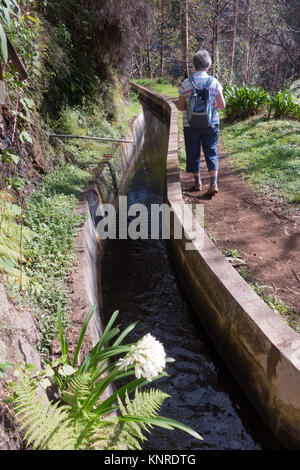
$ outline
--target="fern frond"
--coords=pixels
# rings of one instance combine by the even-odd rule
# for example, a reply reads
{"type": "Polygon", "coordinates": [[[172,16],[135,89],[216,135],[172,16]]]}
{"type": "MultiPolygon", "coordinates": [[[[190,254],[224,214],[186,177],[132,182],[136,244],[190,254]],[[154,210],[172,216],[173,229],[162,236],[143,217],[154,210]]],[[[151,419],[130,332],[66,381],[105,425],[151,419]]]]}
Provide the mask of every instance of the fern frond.
{"type": "MultiPolygon", "coordinates": [[[[140,442],[147,440],[141,431],[149,431],[151,425],[143,423],[142,421],[138,423],[133,421],[122,422],[117,416],[116,418],[104,418],[99,422],[99,427],[92,438],[94,448],[112,450],[118,450],[126,448],[132,450],[141,450],[140,442]]],[[[118,397],[118,402],[121,416],[155,417],[164,401],[169,395],[155,389],[149,389],[151,390],[140,392],[136,390],[134,400],[130,400],[127,393],[125,399],[125,405],[118,397]]]]}
{"type": "Polygon", "coordinates": [[[38,389],[36,384],[25,375],[15,387],[16,399],[15,398],[16,408],[16,414],[21,424],[21,429],[26,429],[25,438],[27,442],[27,446],[32,445],[32,449],[49,450],[73,450],[76,442],[72,426],[69,417],[67,407],[58,407],[58,404],[47,403],[44,398],[38,398],[38,389]]]}
{"type": "MultiPolygon", "coordinates": [[[[115,434],[115,433],[119,426],[119,417],[106,417],[101,419],[98,425],[90,439],[90,448],[96,450],[106,450],[109,448],[109,444],[112,440],[115,434]]],[[[124,446],[122,450],[126,450],[126,446],[124,446]]]]}
{"type": "Polygon", "coordinates": [[[62,399],[66,404],[70,406],[72,410],[72,414],[75,418],[82,407],[83,402],[88,398],[91,392],[89,385],[90,380],[91,382],[90,374],[86,373],[82,373],[84,374],[79,374],[72,378],[70,382],[68,390],[62,392],[62,399]]]}
{"type": "Polygon", "coordinates": [[[77,375],[71,379],[68,390],[62,392],[62,401],[67,404],[69,411],[69,416],[72,421],[72,423],[74,430],[74,436],[76,436],[76,449],[86,449],[90,447],[90,439],[98,425],[101,417],[92,412],[87,412],[84,410],[84,406],[91,394],[93,385],[92,384],[91,373],[83,373],[77,375]]]}

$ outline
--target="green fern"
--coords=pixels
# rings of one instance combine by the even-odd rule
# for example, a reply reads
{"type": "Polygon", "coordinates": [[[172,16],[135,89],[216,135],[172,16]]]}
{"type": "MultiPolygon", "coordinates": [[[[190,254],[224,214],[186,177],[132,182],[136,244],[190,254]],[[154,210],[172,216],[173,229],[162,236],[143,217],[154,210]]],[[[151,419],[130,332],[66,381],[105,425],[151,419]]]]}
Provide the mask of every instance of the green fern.
{"type": "MultiPolygon", "coordinates": [[[[142,430],[149,432],[149,428],[151,428],[151,424],[146,425],[143,421],[137,423],[133,421],[122,421],[119,416],[114,418],[110,417],[101,420],[101,424],[92,438],[94,448],[112,450],[128,449],[135,450],[142,450],[139,441],[143,442],[148,439],[143,435],[142,430]]],[[[130,400],[126,392],[125,403],[124,405],[118,397],[118,402],[121,414],[121,417],[129,416],[148,417],[153,417],[157,416],[158,412],[164,401],[169,395],[159,390],[152,389],[142,392],[136,391],[134,401],[130,400]]]]}
{"type": "Polygon", "coordinates": [[[48,402],[43,398],[38,398],[38,389],[36,383],[26,375],[24,374],[15,388],[16,397],[15,400],[16,405],[15,408],[17,417],[22,424],[20,430],[26,429],[24,437],[27,443],[27,446],[32,445],[32,449],[49,450],[75,450],[75,440],[72,426],[67,407],[63,406],[59,407],[55,404],[48,402]]]}
{"type": "Polygon", "coordinates": [[[75,419],[81,411],[83,403],[88,397],[90,393],[90,389],[89,385],[90,379],[90,374],[79,374],[72,378],[68,390],[62,392],[62,399],[68,406],[69,404],[75,419]]]}

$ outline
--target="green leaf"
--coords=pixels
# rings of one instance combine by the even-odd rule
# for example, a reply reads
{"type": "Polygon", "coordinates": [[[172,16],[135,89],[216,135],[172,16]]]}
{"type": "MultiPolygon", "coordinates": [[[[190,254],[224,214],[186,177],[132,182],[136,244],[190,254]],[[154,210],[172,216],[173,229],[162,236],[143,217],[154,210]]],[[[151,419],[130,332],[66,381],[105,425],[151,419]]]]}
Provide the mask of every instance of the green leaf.
{"type": "Polygon", "coordinates": [[[5,64],[6,62],[7,64],[8,56],[7,41],[5,32],[1,23],[0,24],[0,49],[2,58],[5,64]]]}
{"type": "Polygon", "coordinates": [[[97,345],[96,347],[98,352],[106,342],[107,344],[107,337],[110,330],[118,315],[119,315],[119,311],[117,309],[112,315],[104,331],[101,339],[97,345]]]}
{"type": "Polygon", "coordinates": [[[194,437],[199,440],[203,440],[203,438],[195,431],[191,428],[177,421],[172,419],[159,416],[154,417],[142,416],[134,416],[126,415],[119,418],[123,422],[129,421],[142,422],[168,429],[173,430],[177,428],[184,431],[188,433],[194,437]]]}
{"type": "Polygon", "coordinates": [[[29,98],[25,97],[20,99],[20,103],[22,104],[26,111],[27,111],[27,108],[32,109],[35,107],[35,104],[33,100],[29,98]]]}
{"type": "Polygon", "coordinates": [[[49,379],[47,378],[45,378],[41,380],[40,379],[39,383],[41,386],[41,387],[45,389],[51,386],[51,383],[49,379]]]}
{"type": "Polygon", "coordinates": [[[20,158],[17,154],[11,153],[9,151],[9,156],[12,161],[17,165],[19,163],[20,159],[20,158]]]}
{"type": "Polygon", "coordinates": [[[28,142],[32,144],[32,139],[30,135],[29,135],[27,131],[22,131],[19,136],[20,139],[22,143],[28,142]]]}
{"type": "Polygon", "coordinates": [[[73,375],[76,371],[73,367],[67,364],[64,364],[58,371],[59,374],[63,376],[68,376],[73,375]]]}
{"type": "MultiPolygon", "coordinates": [[[[0,259],[0,268],[5,270],[8,273],[10,273],[14,267],[15,266],[15,262],[13,260],[9,259],[4,259],[6,260],[0,259]]],[[[1,365],[0,363],[0,367],[1,369],[1,365]]]]}
{"type": "Polygon", "coordinates": [[[82,344],[86,331],[87,327],[92,316],[96,308],[96,306],[93,306],[89,311],[85,320],[82,326],[77,345],[75,350],[73,359],[72,364],[73,367],[75,367],[77,360],[82,344]]]}
{"type": "Polygon", "coordinates": [[[45,371],[45,376],[48,377],[52,377],[55,373],[50,364],[48,364],[50,363],[46,364],[46,367],[44,373],[45,371]]]}
{"type": "Polygon", "coordinates": [[[6,362],[2,363],[0,363],[0,368],[3,369],[7,369],[12,367],[12,363],[6,362]]]}
{"type": "Polygon", "coordinates": [[[14,180],[10,177],[5,177],[4,180],[4,184],[7,189],[10,189],[12,185],[13,181],[14,180]]]}
{"type": "Polygon", "coordinates": [[[135,327],[138,322],[135,322],[130,325],[122,332],[118,338],[113,344],[113,346],[116,346],[120,344],[124,339],[135,327]]]}
{"type": "Polygon", "coordinates": [[[4,149],[2,153],[3,160],[5,163],[9,163],[10,161],[10,152],[6,149],[4,149]]]}
{"type": "Polygon", "coordinates": [[[24,184],[24,181],[20,178],[15,178],[13,181],[13,185],[15,189],[19,190],[23,188],[24,184]]]}

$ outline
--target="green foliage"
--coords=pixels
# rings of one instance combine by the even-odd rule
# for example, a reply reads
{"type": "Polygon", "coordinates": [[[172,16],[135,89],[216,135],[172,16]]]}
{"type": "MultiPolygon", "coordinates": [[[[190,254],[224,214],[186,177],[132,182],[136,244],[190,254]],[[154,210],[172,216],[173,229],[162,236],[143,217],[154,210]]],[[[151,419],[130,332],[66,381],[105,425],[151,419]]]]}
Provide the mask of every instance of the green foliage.
{"type": "Polygon", "coordinates": [[[288,89],[284,89],[273,95],[269,95],[265,90],[256,87],[248,88],[244,86],[240,88],[236,86],[224,86],[224,96],[226,103],[226,107],[222,114],[224,118],[233,121],[237,119],[244,119],[256,114],[263,110],[268,110],[268,117],[269,119],[272,115],[274,119],[289,117],[293,117],[299,120],[300,114],[300,107],[295,103],[292,92],[288,89]]]}
{"type": "Polygon", "coordinates": [[[121,418],[107,418],[103,420],[104,426],[96,430],[91,439],[94,448],[101,449],[115,450],[120,449],[141,450],[140,442],[144,442],[148,439],[143,435],[142,431],[150,432],[149,427],[144,421],[138,422],[128,419],[129,416],[146,417],[156,417],[165,399],[170,396],[154,388],[147,391],[140,392],[136,388],[135,397],[132,402],[126,392],[124,405],[118,397],[118,403],[121,415],[121,418]]]}
{"type": "MultiPolygon", "coordinates": [[[[26,429],[25,438],[27,445],[32,445],[33,449],[57,450],[68,449],[72,450],[89,449],[141,449],[139,442],[146,439],[141,431],[148,431],[153,424],[168,429],[180,428],[200,440],[201,436],[190,428],[174,420],[156,416],[167,395],[159,390],[150,389],[144,392],[138,390],[148,383],[144,378],[136,379],[119,388],[109,397],[101,401],[102,394],[107,388],[120,379],[134,374],[134,364],[130,365],[126,372],[120,371],[116,362],[108,363],[109,359],[128,352],[132,345],[120,345],[136,324],[129,325],[122,333],[114,325],[118,312],[114,313],[104,331],[101,339],[89,353],[81,364],[77,367],[77,360],[88,324],[95,309],[90,310],[83,325],[73,359],[69,358],[69,348],[67,336],[63,331],[61,308],[58,308],[58,329],[62,355],[51,363],[47,361],[44,369],[38,373],[32,365],[16,366],[14,373],[18,381],[9,383],[9,387],[12,391],[17,415],[21,423],[21,429],[26,429]],[[38,399],[38,384],[47,389],[53,381],[59,386],[59,398],[56,403],[46,403],[43,398],[38,399]],[[135,398],[131,401],[128,395],[135,391],[135,398]],[[115,338],[112,346],[107,345],[115,338]],[[118,409],[120,414],[113,413],[118,409]],[[125,403],[121,402],[124,397],[125,403]]],[[[153,378],[155,380],[167,374],[163,373],[153,378]]]]}
{"type": "Polygon", "coordinates": [[[0,363],[0,378],[4,378],[5,376],[5,372],[6,370],[11,368],[12,366],[12,364],[7,362],[3,363],[0,363]]]}
{"type": "Polygon", "coordinates": [[[273,112],[273,118],[278,119],[278,118],[293,117],[300,120],[300,106],[294,102],[294,98],[292,92],[288,89],[283,89],[274,95],[270,97],[270,102],[268,116],[269,118],[273,112]]]}
{"type": "Polygon", "coordinates": [[[266,107],[269,102],[269,94],[262,89],[257,87],[248,88],[244,86],[240,88],[234,85],[235,86],[228,86],[224,87],[224,96],[226,103],[226,107],[223,112],[225,118],[231,121],[238,119],[244,119],[256,114],[266,107]]]}
{"type": "MultiPolygon", "coordinates": [[[[21,260],[21,231],[22,235],[23,241],[27,241],[36,235],[34,231],[26,227],[21,228],[19,221],[21,212],[19,207],[8,200],[3,191],[0,195],[0,270],[5,273],[5,276],[9,283],[20,286],[20,277],[21,263],[27,263],[30,258],[30,252],[23,248],[21,260]]],[[[23,280],[24,284],[28,284],[28,278],[24,275],[23,280]]]]}
{"type": "Polygon", "coordinates": [[[16,414],[22,423],[21,430],[26,429],[24,439],[27,440],[27,445],[31,445],[33,449],[48,450],[70,450],[74,449],[75,439],[72,432],[72,428],[69,425],[70,422],[67,407],[58,407],[59,403],[53,404],[45,400],[45,398],[38,398],[38,386],[36,381],[30,377],[28,368],[23,371],[16,371],[18,376],[18,380],[14,385],[14,397],[16,414]]]}
{"type": "Polygon", "coordinates": [[[300,323],[299,318],[292,309],[285,304],[278,296],[272,295],[268,295],[266,292],[265,286],[261,286],[256,283],[250,282],[250,285],[255,291],[264,301],[271,308],[285,320],[296,332],[300,333],[300,323]]]}
{"type": "Polygon", "coordinates": [[[300,122],[295,120],[267,120],[257,117],[252,118],[232,124],[222,124],[221,137],[231,163],[240,170],[248,182],[256,186],[258,191],[271,197],[279,197],[288,202],[299,203],[300,199],[300,160],[299,141],[300,122]]]}
{"type": "Polygon", "coordinates": [[[168,96],[169,97],[174,98],[178,97],[178,87],[173,86],[169,80],[167,79],[162,78],[158,78],[156,79],[137,79],[132,81],[136,83],[149,88],[157,93],[168,96]]]}
{"type": "Polygon", "coordinates": [[[230,249],[226,250],[222,250],[222,253],[227,257],[240,258],[240,254],[238,250],[236,249],[230,249]]]}
{"type": "Polygon", "coordinates": [[[41,332],[40,349],[44,355],[57,331],[55,315],[57,302],[61,302],[67,319],[68,305],[67,289],[63,281],[74,263],[75,237],[82,218],[75,214],[76,198],[82,187],[88,180],[89,174],[71,165],[65,165],[46,176],[42,185],[34,194],[27,204],[25,215],[25,223],[35,236],[25,240],[24,247],[31,261],[25,268],[26,274],[32,281],[27,290],[27,295],[42,311],[40,318],[40,326],[41,332]]]}

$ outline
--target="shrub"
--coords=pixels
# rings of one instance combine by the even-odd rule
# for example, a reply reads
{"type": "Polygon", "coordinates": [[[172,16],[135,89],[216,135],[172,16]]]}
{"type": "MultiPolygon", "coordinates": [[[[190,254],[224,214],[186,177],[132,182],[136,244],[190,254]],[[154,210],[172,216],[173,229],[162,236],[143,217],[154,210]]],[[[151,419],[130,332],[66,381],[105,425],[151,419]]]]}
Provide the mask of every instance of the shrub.
{"type": "Polygon", "coordinates": [[[276,118],[286,117],[289,116],[297,118],[295,119],[300,119],[300,106],[295,103],[292,92],[288,89],[283,89],[276,94],[270,97],[270,104],[269,108],[268,117],[270,117],[273,111],[273,117],[276,118]]]}
{"type": "Polygon", "coordinates": [[[269,101],[269,94],[261,88],[255,87],[248,88],[244,86],[240,88],[236,86],[228,86],[224,88],[224,97],[226,101],[226,107],[224,113],[225,118],[232,121],[236,119],[244,119],[256,114],[263,109],[263,107],[267,105],[269,101]]]}

